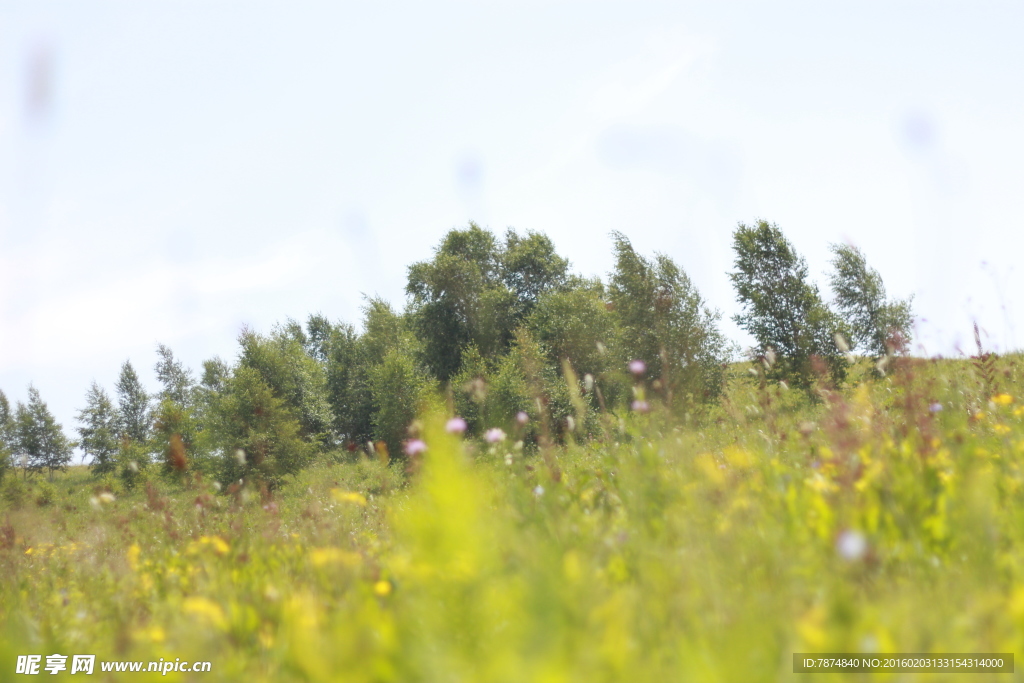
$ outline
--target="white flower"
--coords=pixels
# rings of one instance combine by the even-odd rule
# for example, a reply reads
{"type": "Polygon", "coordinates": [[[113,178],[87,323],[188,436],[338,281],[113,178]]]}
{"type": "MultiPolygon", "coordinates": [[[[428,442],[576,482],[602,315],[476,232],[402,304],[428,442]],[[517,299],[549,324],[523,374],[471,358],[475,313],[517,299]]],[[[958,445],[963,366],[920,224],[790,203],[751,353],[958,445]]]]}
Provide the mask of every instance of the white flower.
{"type": "Polygon", "coordinates": [[[862,559],[867,551],[867,539],[859,532],[851,530],[846,530],[839,534],[836,544],[837,550],[842,557],[849,561],[854,561],[862,559]]]}

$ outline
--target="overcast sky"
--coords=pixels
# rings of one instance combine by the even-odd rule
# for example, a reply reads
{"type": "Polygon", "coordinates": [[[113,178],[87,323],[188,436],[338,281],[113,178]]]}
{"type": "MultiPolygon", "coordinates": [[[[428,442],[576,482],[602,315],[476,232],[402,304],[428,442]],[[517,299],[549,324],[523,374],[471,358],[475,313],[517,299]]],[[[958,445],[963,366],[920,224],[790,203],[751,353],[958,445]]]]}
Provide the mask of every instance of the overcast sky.
{"type": "Polygon", "coordinates": [[[579,273],[605,276],[612,266],[609,232],[622,230],[642,253],[663,252],[678,261],[723,316],[723,329],[741,344],[750,342],[729,319],[738,310],[726,274],[731,269],[730,235],[737,223],[763,218],[778,224],[804,255],[825,289],[829,242],[848,241],[862,248],[896,297],[915,295],[920,353],[949,355],[973,349],[971,325],[977,319],[991,349],[1018,348],[1024,335],[1024,277],[1015,262],[1024,244],[1024,4],[1018,2],[565,2],[189,2],[8,2],[0,5],[0,386],[12,401],[24,399],[32,381],[69,432],[93,378],[112,391],[121,362],[130,359],[153,390],[156,343],[166,343],[193,368],[214,354],[233,360],[243,323],[263,331],[287,317],[305,319],[312,311],[358,324],[363,296],[378,294],[401,306],[407,265],[428,257],[445,231],[475,221],[499,233],[507,227],[546,232],[579,273]]]}

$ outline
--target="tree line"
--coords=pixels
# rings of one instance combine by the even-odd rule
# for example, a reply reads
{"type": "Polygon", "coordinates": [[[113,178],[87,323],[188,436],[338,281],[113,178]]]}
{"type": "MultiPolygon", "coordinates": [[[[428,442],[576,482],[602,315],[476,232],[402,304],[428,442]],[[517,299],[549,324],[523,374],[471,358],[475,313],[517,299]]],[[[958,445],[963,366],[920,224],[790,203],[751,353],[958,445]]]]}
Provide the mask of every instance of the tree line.
{"type": "MultiPolygon", "coordinates": [[[[121,367],[112,395],[94,381],[77,416],[77,440],[68,439],[33,386],[14,409],[0,390],[0,474],[11,465],[22,465],[24,472],[65,470],[77,445],[98,476],[119,476],[129,487],[155,469],[170,477],[199,473],[222,481],[255,480],[271,485],[325,453],[342,454],[364,448],[381,457],[399,457],[416,428],[416,415],[433,402],[462,417],[470,437],[489,429],[514,434],[526,444],[595,435],[601,415],[649,410],[652,400],[679,415],[696,413],[714,403],[723,391],[726,371],[738,350],[719,330],[720,313],[709,307],[681,267],[666,255],[641,256],[622,233],[612,233],[615,264],[606,281],[574,275],[547,235],[509,230],[500,237],[473,224],[447,233],[430,258],[408,267],[407,303],[401,312],[380,298],[369,298],[363,309],[362,330],[316,313],[303,322],[288,320],[264,334],[247,328],[239,335],[239,356],[231,363],[215,357],[204,362],[198,376],[161,343],[154,368],[161,387],[150,394],[128,360],[121,367]]],[[[730,275],[741,309],[734,320],[758,342],[751,356],[765,362],[768,378],[808,391],[818,380],[841,384],[850,353],[882,357],[907,351],[912,320],[911,301],[888,299],[881,277],[855,246],[832,245],[831,306],[824,300],[803,259],[775,224],[739,224],[733,235],[734,269],[730,275]]]]}

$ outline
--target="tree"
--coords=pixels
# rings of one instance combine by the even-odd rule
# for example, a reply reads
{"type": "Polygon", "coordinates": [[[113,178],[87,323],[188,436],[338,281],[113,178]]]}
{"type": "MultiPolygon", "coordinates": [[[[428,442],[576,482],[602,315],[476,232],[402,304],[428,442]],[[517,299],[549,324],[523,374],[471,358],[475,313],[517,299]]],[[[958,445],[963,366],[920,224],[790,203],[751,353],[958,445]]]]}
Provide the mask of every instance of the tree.
{"type": "Polygon", "coordinates": [[[118,401],[118,435],[122,440],[127,439],[140,446],[148,441],[152,424],[152,416],[149,396],[143,387],[139,378],[130,361],[124,361],[116,386],[118,401]]]}
{"type": "Polygon", "coordinates": [[[2,390],[0,390],[0,480],[2,480],[7,470],[12,465],[11,461],[13,448],[14,424],[8,399],[2,390]]]}
{"type": "Polygon", "coordinates": [[[532,310],[543,293],[564,285],[569,262],[557,255],[549,238],[536,232],[521,236],[511,229],[506,232],[504,244],[499,244],[492,233],[471,222],[467,230],[450,230],[436,250],[434,259],[410,265],[406,293],[410,296],[409,312],[412,326],[424,345],[421,355],[432,374],[443,382],[449,381],[462,365],[462,352],[472,344],[486,359],[496,359],[507,351],[512,341],[514,330],[532,310]]]}
{"type": "Polygon", "coordinates": [[[427,373],[418,366],[412,354],[400,347],[389,349],[380,363],[374,366],[369,372],[370,387],[374,411],[372,419],[375,438],[386,443],[391,454],[401,454],[403,441],[408,437],[408,428],[425,406],[431,394],[433,382],[427,373]]]}
{"type": "Polygon", "coordinates": [[[25,457],[27,468],[35,470],[48,469],[51,480],[55,470],[65,471],[72,456],[72,444],[66,437],[37,390],[31,384],[28,389],[28,405],[18,402],[14,423],[16,446],[17,452],[25,457]]]}
{"type": "Polygon", "coordinates": [[[157,397],[160,401],[169,400],[181,406],[192,405],[195,386],[195,381],[191,370],[185,367],[174,355],[170,348],[162,344],[158,344],[157,351],[159,358],[155,366],[156,376],[164,387],[157,397]]]}
{"type": "Polygon", "coordinates": [[[786,379],[803,388],[810,387],[815,375],[814,362],[815,356],[825,362],[834,382],[838,383],[844,376],[845,364],[835,341],[835,334],[846,334],[840,320],[822,301],[817,287],[809,281],[807,264],[776,225],[760,220],[754,227],[740,223],[733,235],[734,264],[736,271],[729,274],[743,310],[733,319],[758,341],[760,354],[770,356],[769,351],[777,358],[768,374],[778,379],[786,379]]]}
{"type": "Polygon", "coordinates": [[[108,394],[94,380],[86,396],[86,406],[78,413],[80,446],[85,454],[91,458],[93,470],[97,475],[115,470],[119,443],[117,436],[118,415],[108,394]]]}
{"type": "Polygon", "coordinates": [[[653,262],[637,254],[627,238],[620,233],[614,233],[616,266],[611,278],[609,293],[621,336],[622,365],[629,360],[638,359],[644,361],[648,378],[667,384],[662,388],[667,394],[690,404],[706,402],[717,397],[721,390],[724,375],[722,365],[728,358],[726,340],[716,326],[720,315],[708,307],[686,274],[667,256],[658,253],[653,262]]]}
{"type": "Polygon", "coordinates": [[[285,475],[295,473],[310,462],[313,452],[312,446],[302,438],[300,422],[290,406],[278,397],[259,371],[249,366],[240,366],[234,373],[216,402],[217,424],[217,443],[223,451],[221,478],[225,483],[249,477],[275,487],[285,475]]]}
{"type": "Polygon", "coordinates": [[[245,329],[238,339],[243,349],[238,366],[252,368],[258,372],[277,397],[292,409],[299,421],[302,437],[328,445],[333,440],[331,411],[327,396],[327,376],[324,366],[306,353],[307,339],[300,325],[289,320],[285,325],[275,327],[268,337],[245,329]]]}
{"type": "Polygon", "coordinates": [[[864,254],[855,246],[843,244],[834,244],[830,246],[833,255],[830,282],[838,309],[848,327],[851,348],[857,348],[877,357],[893,352],[904,352],[911,341],[912,310],[911,306],[912,298],[901,300],[887,300],[885,288],[880,273],[868,266],[864,254]]]}

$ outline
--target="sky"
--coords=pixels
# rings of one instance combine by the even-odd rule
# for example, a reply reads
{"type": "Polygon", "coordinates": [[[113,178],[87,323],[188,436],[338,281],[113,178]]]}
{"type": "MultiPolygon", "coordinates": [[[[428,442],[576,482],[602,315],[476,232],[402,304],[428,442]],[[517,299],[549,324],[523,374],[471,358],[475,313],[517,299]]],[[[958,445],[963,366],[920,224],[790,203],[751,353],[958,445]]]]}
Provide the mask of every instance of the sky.
{"type": "Polygon", "coordinates": [[[1024,276],[1015,263],[1024,246],[1024,7],[1021,2],[787,2],[509,1],[264,3],[217,0],[55,2],[8,0],[0,5],[0,387],[12,401],[24,401],[31,381],[71,436],[92,380],[112,392],[121,364],[129,359],[153,391],[157,343],[167,344],[193,369],[215,354],[232,361],[243,325],[263,332],[289,317],[303,321],[311,312],[358,325],[366,296],[380,296],[402,307],[407,266],[428,258],[446,231],[475,222],[500,234],[507,228],[547,233],[580,274],[606,277],[612,266],[610,232],[622,231],[642,254],[673,257],[722,316],[722,329],[741,346],[753,343],[730,319],[739,311],[727,274],[732,268],[731,235],[737,224],[764,219],[777,224],[809,262],[811,274],[826,294],[831,243],[849,242],[861,248],[894,297],[914,296],[918,355],[974,353],[973,324],[978,322],[986,350],[1019,349],[1024,336],[1024,276]]]}

